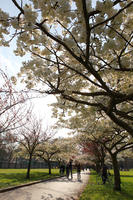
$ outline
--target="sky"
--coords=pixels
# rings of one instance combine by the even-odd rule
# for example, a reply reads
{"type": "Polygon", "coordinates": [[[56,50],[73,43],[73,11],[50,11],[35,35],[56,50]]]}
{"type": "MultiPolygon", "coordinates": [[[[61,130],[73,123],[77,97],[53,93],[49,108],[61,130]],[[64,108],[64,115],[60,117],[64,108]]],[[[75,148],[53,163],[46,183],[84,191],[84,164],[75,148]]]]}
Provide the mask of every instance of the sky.
{"type": "MultiPolygon", "coordinates": [[[[16,75],[18,73],[21,66],[21,62],[23,61],[23,58],[15,56],[13,52],[14,48],[15,50],[16,44],[15,46],[15,41],[13,41],[12,43],[11,41],[10,48],[8,47],[0,47],[0,65],[2,68],[6,68],[8,71],[9,75],[16,75]]],[[[14,7],[12,2],[10,1],[12,0],[0,0],[0,8],[2,8],[2,10],[7,12],[8,13],[12,16],[17,14],[18,12],[18,10],[14,7]]]]}
{"type": "MultiPolygon", "coordinates": [[[[21,64],[26,58],[27,57],[23,58],[14,55],[13,51],[15,48],[15,41],[13,41],[12,43],[11,41],[10,47],[1,47],[0,45],[0,67],[6,71],[9,76],[13,76],[17,74],[18,73],[20,68],[23,65],[21,64]]],[[[38,118],[44,119],[44,124],[46,124],[46,126],[53,126],[56,121],[56,119],[54,119],[50,116],[52,116],[52,111],[48,104],[55,102],[55,97],[52,96],[52,95],[44,98],[39,99],[41,98],[34,99],[31,101],[34,106],[34,112],[38,118]]],[[[5,11],[11,14],[12,16],[18,13],[16,8],[14,8],[13,3],[10,1],[12,0],[0,0],[0,8],[5,11]]],[[[65,129],[61,130],[63,129],[59,130],[57,136],[63,137],[67,137],[67,132],[69,131],[65,129]]],[[[26,0],[23,1],[26,2],[26,0]]]]}

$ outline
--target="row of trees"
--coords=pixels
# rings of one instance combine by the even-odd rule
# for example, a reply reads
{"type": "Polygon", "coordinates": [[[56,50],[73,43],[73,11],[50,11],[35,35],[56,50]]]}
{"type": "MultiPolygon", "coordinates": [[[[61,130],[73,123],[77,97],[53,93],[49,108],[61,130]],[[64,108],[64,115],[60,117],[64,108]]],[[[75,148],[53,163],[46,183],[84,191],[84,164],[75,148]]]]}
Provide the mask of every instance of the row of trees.
{"type": "Polygon", "coordinates": [[[33,109],[29,102],[28,104],[27,102],[30,98],[27,93],[21,92],[23,91],[18,91],[13,84],[12,81],[4,71],[0,70],[0,80],[1,84],[0,91],[0,157],[1,161],[5,159],[8,160],[8,164],[12,161],[14,157],[18,157],[21,155],[20,150],[21,148],[26,150],[26,154],[25,158],[27,157],[29,160],[29,162],[27,174],[27,178],[29,178],[30,168],[32,157],[34,153],[37,146],[41,143],[45,142],[50,139],[52,135],[51,130],[47,131],[43,131],[41,125],[42,125],[40,120],[39,122],[36,117],[33,117],[32,109],[33,111],[33,109]]]}
{"type": "Polygon", "coordinates": [[[49,170],[49,174],[51,174],[51,162],[55,160],[58,164],[58,168],[62,163],[67,163],[71,157],[77,159],[77,155],[79,154],[78,143],[72,138],[56,138],[55,135],[56,133],[54,127],[49,127],[45,128],[44,121],[37,118],[33,112],[33,107],[26,102],[32,97],[29,97],[27,92],[18,91],[13,84],[12,81],[5,72],[1,70],[0,73],[1,77],[0,100],[1,101],[0,114],[1,118],[0,123],[0,158],[1,162],[4,161],[8,161],[8,167],[10,163],[20,159],[21,158],[27,159],[28,161],[27,173],[26,178],[30,178],[30,173],[31,165],[33,158],[38,160],[45,161],[48,165],[49,170]]]}
{"type": "Polygon", "coordinates": [[[56,126],[65,126],[70,129],[75,133],[76,132],[79,134],[77,138],[59,139],[53,138],[55,132],[52,128],[48,128],[45,130],[43,130],[41,120],[37,120],[37,118],[33,117],[31,108],[31,106],[29,110],[25,105],[26,101],[29,97],[21,92],[17,92],[14,88],[11,81],[5,73],[1,70],[1,79],[2,83],[1,90],[1,135],[0,133],[1,150],[0,148],[1,157],[8,157],[9,164],[14,157],[18,157],[22,156],[28,160],[27,178],[30,178],[30,173],[31,163],[33,158],[41,159],[48,163],[49,171],[51,175],[51,160],[56,161],[60,164],[62,161],[66,162],[73,156],[83,162],[83,159],[88,157],[86,161],[90,160],[96,164],[96,169],[98,173],[106,160],[106,158],[109,155],[112,160],[114,170],[115,184],[115,188],[120,190],[120,176],[118,163],[117,158],[119,154],[125,150],[133,148],[133,140],[131,136],[123,129],[117,126],[113,123],[105,115],[101,115],[101,113],[96,113],[85,119],[86,118],[81,119],[81,113],[77,114],[73,113],[73,117],[67,118],[67,125],[63,125],[66,124],[66,120],[59,120],[56,126]],[[91,159],[86,155],[86,153],[91,156],[91,159]]]}
{"type": "MultiPolygon", "coordinates": [[[[42,121],[32,116],[32,112],[31,108],[24,111],[25,106],[25,102],[29,96],[25,96],[20,92],[15,91],[11,82],[7,75],[1,70],[2,81],[3,81],[1,89],[1,103],[4,107],[1,107],[1,136],[0,134],[1,147],[0,151],[2,160],[2,156],[8,158],[9,164],[15,157],[23,157],[28,159],[28,165],[26,178],[30,178],[30,172],[32,159],[39,159],[43,160],[48,164],[49,170],[49,174],[51,174],[51,161],[55,161],[58,162],[58,167],[63,162],[67,163],[70,158],[77,159],[83,164],[90,162],[91,163],[95,163],[97,172],[99,172],[108,157],[110,156],[114,170],[115,188],[120,190],[120,178],[119,167],[117,159],[118,155],[125,150],[133,148],[133,139],[127,132],[110,121],[110,119],[103,115],[99,114],[92,115],[91,118],[85,119],[81,119],[78,114],[74,115],[73,113],[73,117],[67,118],[67,128],[72,129],[72,132],[77,132],[78,134],[76,137],[63,139],[59,138],[54,138],[54,134],[55,130],[52,129],[52,127],[43,130],[42,125],[42,121]],[[7,122],[8,126],[4,126],[7,122]],[[73,122],[75,119],[75,125],[73,122]]],[[[64,126],[65,121],[59,121],[56,126],[64,126]]]]}
{"type": "Polygon", "coordinates": [[[79,137],[80,145],[82,146],[83,152],[91,155],[92,159],[95,164],[95,168],[98,173],[99,173],[105,163],[110,166],[113,166],[114,172],[114,188],[117,190],[121,190],[120,170],[120,166],[118,160],[120,161],[126,155],[124,155],[126,151],[126,154],[127,158],[128,156],[132,158],[133,140],[133,139],[126,131],[112,123],[109,119],[107,121],[107,118],[103,119],[99,118],[101,119],[99,120],[93,124],[93,127],[89,127],[88,131],[84,131],[80,132],[79,137]]]}
{"type": "Polygon", "coordinates": [[[54,130],[50,127],[43,131],[42,127],[41,126],[41,122],[34,118],[30,118],[30,120],[23,127],[19,128],[16,129],[10,132],[10,137],[9,139],[6,135],[3,141],[5,144],[0,150],[1,155],[0,158],[1,161],[4,160],[6,161],[8,159],[9,164],[17,160],[18,160],[19,163],[22,158],[28,161],[27,171],[26,178],[28,179],[30,178],[30,174],[31,164],[33,160],[39,161],[47,163],[48,168],[49,170],[49,174],[51,174],[51,166],[52,162],[56,162],[57,164],[56,166],[60,167],[61,164],[65,164],[69,162],[70,158],[78,159],[79,149],[78,150],[78,145],[74,142],[73,138],[55,138],[54,130]],[[2,157],[2,153],[3,155],[3,160],[2,157]],[[10,155],[10,160],[9,158],[10,155]]]}

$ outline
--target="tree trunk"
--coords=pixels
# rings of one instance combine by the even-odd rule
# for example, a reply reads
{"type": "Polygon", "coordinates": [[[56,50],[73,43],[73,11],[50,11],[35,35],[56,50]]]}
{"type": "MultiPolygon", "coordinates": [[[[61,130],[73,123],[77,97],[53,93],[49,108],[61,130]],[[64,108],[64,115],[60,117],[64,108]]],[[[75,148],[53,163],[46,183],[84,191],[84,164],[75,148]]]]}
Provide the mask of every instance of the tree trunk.
{"type": "Polygon", "coordinates": [[[49,160],[48,162],[49,174],[51,174],[51,162],[49,160]]]}
{"type": "Polygon", "coordinates": [[[101,169],[101,165],[99,161],[95,163],[95,169],[97,173],[100,173],[101,169]]]}
{"type": "Polygon", "coordinates": [[[121,191],[121,186],[120,183],[121,185],[120,177],[120,173],[117,159],[117,155],[115,154],[113,154],[111,155],[112,159],[113,166],[114,172],[114,189],[118,191],[121,191]]]}
{"type": "Polygon", "coordinates": [[[30,177],[30,170],[31,166],[32,156],[31,154],[29,160],[28,165],[26,178],[29,179],[30,177]]]}

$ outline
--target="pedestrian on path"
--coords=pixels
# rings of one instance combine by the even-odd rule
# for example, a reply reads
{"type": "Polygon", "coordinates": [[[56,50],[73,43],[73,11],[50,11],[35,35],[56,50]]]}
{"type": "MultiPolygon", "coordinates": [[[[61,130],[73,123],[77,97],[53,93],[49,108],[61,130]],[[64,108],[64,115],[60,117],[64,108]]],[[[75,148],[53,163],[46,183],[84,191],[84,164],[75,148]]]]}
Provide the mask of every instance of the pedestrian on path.
{"type": "Polygon", "coordinates": [[[63,176],[65,172],[65,165],[62,163],[60,167],[60,175],[63,176]]]}
{"type": "Polygon", "coordinates": [[[77,180],[80,181],[81,181],[81,165],[78,161],[76,165],[77,171],[77,180]]]}
{"type": "Polygon", "coordinates": [[[69,168],[71,176],[71,181],[73,179],[72,168],[72,164],[73,160],[71,159],[70,158],[69,164],[69,168]]]}
{"type": "Polygon", "coordinates": [[[69,163],[67,163],[66,168],[66,176],[69,180],[69,163]]]}

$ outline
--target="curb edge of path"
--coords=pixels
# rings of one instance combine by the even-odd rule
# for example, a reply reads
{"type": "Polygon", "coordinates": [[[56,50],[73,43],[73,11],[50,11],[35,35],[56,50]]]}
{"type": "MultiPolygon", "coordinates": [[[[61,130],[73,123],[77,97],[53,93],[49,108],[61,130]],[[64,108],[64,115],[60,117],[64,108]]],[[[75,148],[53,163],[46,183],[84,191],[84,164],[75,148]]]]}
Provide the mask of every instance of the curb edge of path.
{"type": "Polygon", "coordinates": [[[15,189],[28,186],[40,183],[52,180],[63,177],[65,176],[56,176],[58,177],[48,178],[50,179],[36,181],[25,184],[14,186],[2,189],[0,189],[0,193],[3,193],[11,190],[15,190],[15,189]]]}

